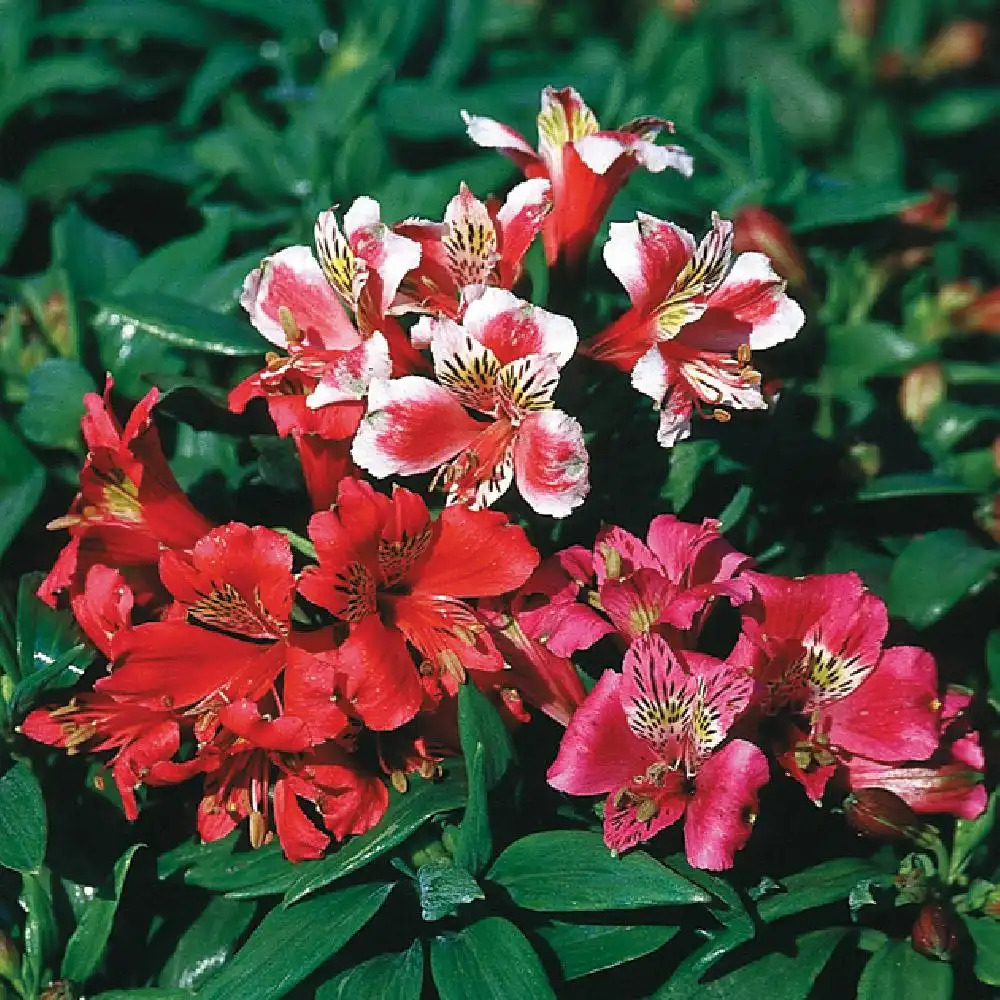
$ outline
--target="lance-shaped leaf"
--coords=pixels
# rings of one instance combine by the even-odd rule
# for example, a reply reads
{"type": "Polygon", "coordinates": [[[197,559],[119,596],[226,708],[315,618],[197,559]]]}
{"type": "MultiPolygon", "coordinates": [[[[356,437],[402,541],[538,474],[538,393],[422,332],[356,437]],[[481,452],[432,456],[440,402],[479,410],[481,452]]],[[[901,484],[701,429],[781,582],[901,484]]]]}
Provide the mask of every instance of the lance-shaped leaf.
{"type": "Polygon", "coordinates": [[[28,765],[22,762],[15,765],[0,778],[0,865],[23,873],[36,873],[40,870],[45,852],[47,829],[45,805],[38,781],[28,765]]]}
{"type": "Polygon", "coordinates": [[[420,940],[415,940],[404,953],[381,955],[347,969],[317,989],[316,1000],[369,1000],[376,997],[380,1000],[419,1000],[422,991],[424,966],[423,946],[420,940]]]}

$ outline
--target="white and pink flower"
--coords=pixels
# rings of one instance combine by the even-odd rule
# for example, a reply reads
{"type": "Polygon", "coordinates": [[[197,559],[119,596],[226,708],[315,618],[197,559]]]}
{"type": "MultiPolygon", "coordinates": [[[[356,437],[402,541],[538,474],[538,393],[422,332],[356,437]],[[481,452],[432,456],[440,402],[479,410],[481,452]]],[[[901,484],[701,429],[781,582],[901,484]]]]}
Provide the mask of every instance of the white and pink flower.
{"type": "Polygon", "coordinates": [[[419,336],[430,346],[436,381],[416,376],[371,381],[368,410],[354,441],[353,461],[377,478],[436,471],[450,503],[459,503],[475,509],[492,505],[515,481],[522,496],[538,512],[561,518],[582,502],[588,491],[588,457],[581,428],[577,420],[554,408],[553,397],[561,369],[574,353],[578,338],[571,320],[521,301],[504,289],[488,288],[467,307],[462,325],[448,318],[421,320],[419,336]],[[469,410],[489,419],[474,418],[469,410]]]}
{"type": "Polygon", "coordinates": [[[774,271],[768,258],[760,253],[744,253],[732,259],[733,224],[713,214],[712,228],[699,245],[685,229],[641,212],[635,222],[611,225],[611,236],[604,248],[605,263],[628,292],[633,306],[585,347],[588,355],[631,373],[633,387],[653,399],[661,415],[657,441],[666,448],[690,435],[692,413],[697,410],[722,421],[730,419],[728,409],[765,409],[760,376],[751,366],[751,351],[765,349],[795,337],[805,320],[801,308],[785,294],[785,283],[774,271]]]}

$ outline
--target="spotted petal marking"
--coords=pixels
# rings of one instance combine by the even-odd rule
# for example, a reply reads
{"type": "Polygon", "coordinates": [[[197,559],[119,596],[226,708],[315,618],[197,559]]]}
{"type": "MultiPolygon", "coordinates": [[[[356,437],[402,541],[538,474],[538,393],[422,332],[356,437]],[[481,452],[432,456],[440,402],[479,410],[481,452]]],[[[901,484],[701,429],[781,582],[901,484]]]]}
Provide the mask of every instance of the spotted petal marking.
{"type": "Polygon", "coordinates": [[[713,213],[713,227],[703,239],[692,257],[680,272],[665,300],[656,311],[658,334],[659,340],[671,340],[678,335],[683,327],[697,319],[705,312],[708,300],[725,279],[730,267],[733,235],[732,224],[713,213]]]}
{"type": "Polygon", "coordinates": [[[258,591],[254,591],[252,607],[233,585],[227,582],[214,589],[189,606],[187,616],[190,621],[253,640],[277,640],[287,633],[287,626],[273,618],[264,607],[258,591]]]}
{"type": "Polygon", "coordinates": [[[488,283],[499,259],[497,231],[484,204],[474,197],[463,182],[459,195],[449,205],[445,216],[446,232],[442,239],[442,245],[446,253],[451,274],[458,287],[488,283]]]}
{"type": "Polygon", "coordinates": [[[848,657],[828,649],[817,643],[805,647],[801,658],[789,668],[781,679],[770,686],[770,703],[775,706],[790,705],[808,710],[845,698],[859,687],[873,671],[875,665],[861,662],[855,657],[848,657]]]}
{"type": "Polygon", "coordinates": [[[103,482],[103,511],[120,520],[138,523],[143,521],[142,507],[139,498],[138,486],[120,469],[115,466],[101,471],[95,464],[91,467],[95,475],[103,482]]]}
{"type": "Polygon", "coordinates": [[[431,526],[427,524],[425,528],[413,535],[404,535],[399,541],[379,540],[378,549],[378,563],[384,586],[388,587],[402,580],[426,552],[431,542],[432,534],[431,526]]]}
{"type": "Polygon", "coordinates": [[[315,240],[319,262],[324,275],[343,302],[353,311],[357,311],[359,297],[368,277],[367,263],[355,254],[346,238],[341,231],[333,211],[329,210],[320,214],[315,225],[315,240]]]}
{"type": "Polygon", "coordinates": [[[515,418],[537,410],[551,409],[553,405],[553,396],[559,380],[559,370],[554,356],[536,354],[517,359],[503,366],[497,376],[498,389],[504,408],[515,418]]]}
{"type": "Polygon", "coordinates": [[[446,502],[448,506],[459,504],[466,506],[473,510],[488,508],[507,492],[514,478],[513,442],[510,423],[502,419],[481,435],[480,440],[439,471],[439,479],[447,494],[446,502]]]}
{"type": "Polygon", "coordinates": [[[443,338],[433,345],[435,358],[435,374],[437,381],[451,392],[467,407],[492,415],[496,414],[496,383],[500,365],[494,353],[470,335],[463,334],[454,345],[445,343],[443,338]]]}
{"type": "Polygon", "coordinates": [[[342,603],[341,609],[335,612],[342,620],[351,623],[357,623],[377,610],[376,593],[376,583],[368,568],[359,561],[350,564],[337,575],[334,589],[342,603]]]}

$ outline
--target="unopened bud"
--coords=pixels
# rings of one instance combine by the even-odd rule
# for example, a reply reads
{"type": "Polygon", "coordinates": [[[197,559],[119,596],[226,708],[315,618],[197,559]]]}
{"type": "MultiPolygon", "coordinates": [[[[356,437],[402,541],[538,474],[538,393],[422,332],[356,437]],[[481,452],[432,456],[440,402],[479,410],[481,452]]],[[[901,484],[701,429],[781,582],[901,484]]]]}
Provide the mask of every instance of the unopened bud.
{"type": "Polygon", "coordinates": [[[58,980],[53,982],[43,990],[39,996],[39,1000],[76,1000],[76,995],[68,980],[58,980]]]}
{"type": "Polygon", "coordinates": [[[843,808],[849,825],[860,834],[882,841],[899,841],[916,839],[924,828],[915,812],[902,798],[884,788],[870,787],[858,789],[847,796],[843,808]]]}
{"type": "Polygon", "coordinates": [[[982,912],[987,916],[995,920],[1000,921],[1000,887],[994,887],[987,893],[982,906],[982,912]]]}
{"type": "Polygon", "coordinates": [[[777,217],[759,206],[747,206],[739,211],[734,218],[733,250],[737,253],[750,251],[763,253],[770,258],[777,273],[784,278],[794,287],[804,285],[807,277],[806,264],[802,254],[789,230],[777,217]]]}
{"type": "Polygon", "coordinates": [[[923,200],[900,211],[897,217],[904,224],[922,228],[939,233],[950,225],[956,213],[957,204],[953,192],[943,186],[934,186],[923,200]]]}
{"type": "Polygon", "coordinates": [[[918,428],[923,425],[930,411],[944,399],[946,391],[946,379],[941,365],[935,362],[928,362],[912,368],[901,380],[899,391],[899,404],[902,415],[912,425],[918,428]]]}
{"type": "Polygon", "coordinates": [[[865,38],[871,38],[874,34],[878,9],[878,0],[840,0],[840,18],[844,28],[849,34],[865,38]]]}
{"type": "Polygon", "coordinates": [[[952,315],[953,322],[962,329],[971,332],[1000,333],[1000,286],[976,296],[972,301],[956,310],[952,315]]]}
{"type": "Polygon", "coordinates": [[[942,74],[967,68],[978,62],[984,52],[987,30],[985,23],[972,20],[958,20],[947,24],[935,38],[930,41],[918,60],[915,71],[918,76],[924,79],[930,79],[942,74]]]}
{"type": "Polygon", "coordinates": [[[911,939],[914,949],[927,957],[948,962],[960,943],[954,916],[941,902],[932,901],[924,904],[912,928],[911,939]]]}

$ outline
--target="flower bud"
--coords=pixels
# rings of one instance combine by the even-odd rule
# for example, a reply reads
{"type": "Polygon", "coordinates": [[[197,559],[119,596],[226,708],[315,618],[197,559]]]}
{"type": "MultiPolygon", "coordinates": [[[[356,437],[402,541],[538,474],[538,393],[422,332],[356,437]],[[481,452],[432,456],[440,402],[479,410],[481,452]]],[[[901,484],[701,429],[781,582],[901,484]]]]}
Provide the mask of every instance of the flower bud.
{"type": "Polygon", "coordinates": [[[785,225],[775,216],[759,206],[747,206],[739,211],[734,218],[733,250],[737,253],[749,251],[763,253],[770,258],[776,271],[794,287],[804,285],[807,277],[805,260],[792,235],[785,225]]]}
{"type": "Polygon", "coordinates": [[[76,1000],[76,995],[70,984],[67,980],[58,980],[52,982],[49,986],[44,989],[39,996],[39,1000],[76,1000]]]}
{"type": "Polygon", "coordinates": [[[871,38],[874,34],[878,10],[878,0],[840,0],[840,18],[845,30],[850,34],[864,38],[871,38]]]}
{"type": "Polygon", "coordinates": [[[907,803],[898,796],[884,788],[870,787],[857,789],[844,799],[844,811],[849,825],[860,834],[883,841],[900,841],[917,838],[923,828],[916,814],[907,803]]]}
{"type": "Polygon", "coordinates": [[[995,920],[1000,921],[1000,887],[995,886],[991,890],[987,892],[982,908],[983,914],[995,920]]]}
{"type": "Polygon", "coordinates": [[[960,943],[954,917],[948,908],[938,901],[930,901],[923,905],[911,931],[911,941],[915,950],[927,957],[948,962],[960,943]]]}
{"type": "Polygon", "coordinates": [[[900,211],[897,216],[898,220],[907,225],[918,227],[935,232],[943,231],[952,221],[956,213],[957,203],[953,192],[943,186],[934,186],[923,200],[900,211]]]}
{"type": "Polygon", "coordinates": [[[901,380],[899,391],[899,404],[902,415],[913,426],[919,428],[925,421],[930,411],[945,398],[946,382],[942,366],[935,362],[927,362],[911,369],[901,380]]]}
{"type": "Polygon", "coordinates": [[[963,330],[974,332],[1000,333],[1000,286],[975,296],[969,303],[957,309],[952,315],[953,322],[963,330]]]}
{"type": "Polygon", "coordinates": [[[978,62],[983,53],[986,39],[987,29],[984,23],[972,20],[956,20],[944,26],[938,35],[928,43],[920,57],[915,68],[916,75],[924,79],[930,79],[945,73],[967,68],[978,62]]]}

